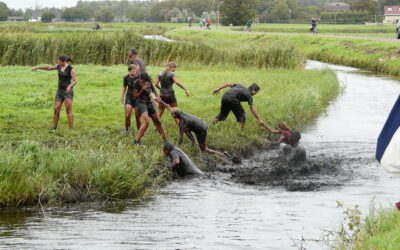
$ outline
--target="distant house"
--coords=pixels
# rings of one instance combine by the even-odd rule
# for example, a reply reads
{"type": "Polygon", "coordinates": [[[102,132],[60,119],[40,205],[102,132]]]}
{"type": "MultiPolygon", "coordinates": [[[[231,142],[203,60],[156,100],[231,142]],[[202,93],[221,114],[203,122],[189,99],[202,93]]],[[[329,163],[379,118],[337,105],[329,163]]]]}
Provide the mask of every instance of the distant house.
{"type": "Polygon", "coordinates": [[[7,20],[10,21],[25,21],[25,18],[22,16],[9,16],[7,20]]]}
{"type": "Polygon", "coordinates": [[[400,19],[400,6],[385,6],[384,9],[384,13],[385,17],[384,22],[386,24],[397,24],[397,23],[400,19]]]}
{"type": "Polygon", "coordinates": [[[342,2],[330,2],[332,3],[327,3],[325,6],[325,11],[330,12],[351,11],[350,10],[350,4],[342,2]]]}

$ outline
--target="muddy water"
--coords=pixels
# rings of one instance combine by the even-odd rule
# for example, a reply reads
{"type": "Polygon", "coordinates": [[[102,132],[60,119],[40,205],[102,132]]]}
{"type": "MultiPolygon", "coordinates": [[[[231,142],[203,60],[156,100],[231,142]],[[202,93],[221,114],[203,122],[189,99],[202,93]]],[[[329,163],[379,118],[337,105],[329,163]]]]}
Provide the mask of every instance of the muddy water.
{"type": "MultiPolygon", "coordinates": [[[[330,187],[317,192],[289,192],[284,189],[259,186],[247,186],[231,182],[228,175],[219,173],[209,179],[199,179],[174,182],[162,189],[160,194],[152,201],[142,204],[99,209],[61,209],[47,212],[45,217],[29,214],[0,214],[0,248],[59,248],[76,248],[99,249],[103,248],[124,249],[295,249],[300,246],[299,240],[303,237],[307,239],[321,239],[322,229],[332,230],[337,229],[342,219],[341,210],[336,208],[336,201],[342,201],[348,206],[359,204],[365,213],[368,209],[369,204],[373,198],[385,206],[390,206],[399,199],[400,180],[385,173],[374,161],[375,141],[390,109],[397,97],[400,90],[400,85],[398,81],[349,68],[330,65],[310,61],[306,67],[310,69],[328,67],[335,69],[345,91],[330,107],[328,111],[303,133],[303,143],[310,157],[339,157],[357,159],[345,165],[352,173],[352,179],[341,186],[330,187]]],[[[324,249],[316,242],[308,241],[302,245],[310,249],[324,249]]]]}

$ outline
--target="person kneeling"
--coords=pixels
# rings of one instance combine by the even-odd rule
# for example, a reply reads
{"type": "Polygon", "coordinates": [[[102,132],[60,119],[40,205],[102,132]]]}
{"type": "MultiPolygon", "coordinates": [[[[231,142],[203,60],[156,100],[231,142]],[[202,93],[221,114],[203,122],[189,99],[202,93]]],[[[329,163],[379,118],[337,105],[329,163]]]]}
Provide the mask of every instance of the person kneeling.
{"type": "Polygon", "coordinates": [[[184,177],[187,175],[204,175],[204,174],[191,160],[182,150],[174,146],[170,143],[169,142],[165,142],[163,147],[163,151],[166,156],[170,157],[171,163],[170,167],[172,171],[176,172],[180,177],[184,177]]]}

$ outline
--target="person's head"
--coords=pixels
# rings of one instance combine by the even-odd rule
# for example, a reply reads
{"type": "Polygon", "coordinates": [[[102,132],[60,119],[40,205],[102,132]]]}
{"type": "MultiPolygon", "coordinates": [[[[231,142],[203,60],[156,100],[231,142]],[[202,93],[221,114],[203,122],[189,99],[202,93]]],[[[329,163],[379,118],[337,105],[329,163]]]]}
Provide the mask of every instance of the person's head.
{"type": "Polygon", "coordinates": [[[139,75],[139,79],[142,83],[145,82],[150,82],[152,81],[151,78],[148,73],[144,72],[139,75]]]}
{"type": "Polygon", "coordinates": [[[174,148],[174,146],[169,142],[165,142],[163,146],[163,153],[167,156],[169,155],[174,148]]]}
{"type": "Polygon", "coordinates": [[[169,62],[167,65],[167,67],[165,71],[168,72],[175,72],[177,67],[177,64],[174,62],[169,62]]]}
{"type": "Polygon", "coordinates": [[[282,121],[278,123],[278,129],[281,131],[289,131],[289,129],[286,123],[282,121]]]}
{"type": "Polygon", "coordinates": [[[179,108],[174,108],[176,107],[172,108],[171,107],[170,113],[171,111],[171,115],[175,118],[179,118],[180,116],[180,112],[181,112],[179,108]]]}
{"type": "Polygon", "coordinates": [[[62,55],[58,57],[58,64],[64,66],[67,64],[69,63],[67,62],[72,62],[72,60],[66,55],[62,55]]]}
{"type": "Polygon", "coordinates": [[[136,48],[132,48],[130,49],[129,49],[128,53],[128,57],[131,58],[135,58],[136,57],[138,53],[136,48]]]}
{"type": "Polygon", "coordinates": [[[134,76],[138,74],[140,70],[139,66],[136,64],[132,64],[128,66],[128,69],[129,75],[133,77],[134,76]]]}
{"type": "Polygon", "coordinates": [[[248,87],[249,91],[252,96],[256,95],[260,89],[260,87],[255,83],[252,84],[248,87]]]}

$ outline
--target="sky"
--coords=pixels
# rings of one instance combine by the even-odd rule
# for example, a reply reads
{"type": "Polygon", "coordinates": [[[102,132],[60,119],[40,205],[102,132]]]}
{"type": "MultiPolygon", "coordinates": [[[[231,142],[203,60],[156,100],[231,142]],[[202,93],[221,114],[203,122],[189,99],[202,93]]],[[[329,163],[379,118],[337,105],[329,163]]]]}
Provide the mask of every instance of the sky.
{"type": "Polygon", "coordinates": [[[1,2],[5,2],[9,8],[16,9],[20,9],[33,8],[37,5],[36,4],[40,6],[41,7],[59,7],[57,8],[66,7],[71,7],[76,5],[77,1],[78,0],[0,0],[1,2]]]}

